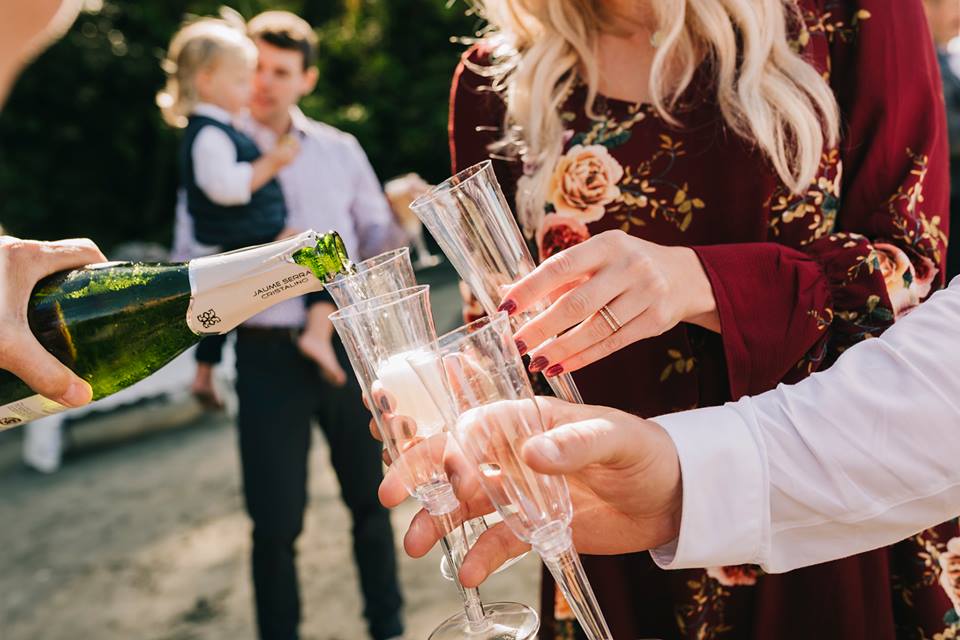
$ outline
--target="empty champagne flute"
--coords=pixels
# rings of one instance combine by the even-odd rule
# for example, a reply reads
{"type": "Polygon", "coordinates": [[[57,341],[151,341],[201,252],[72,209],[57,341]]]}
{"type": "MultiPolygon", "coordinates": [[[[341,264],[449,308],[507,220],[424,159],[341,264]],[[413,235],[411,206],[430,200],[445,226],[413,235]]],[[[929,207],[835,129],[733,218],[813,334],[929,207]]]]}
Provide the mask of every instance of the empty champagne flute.
{"type": "MultiPolygon", "coordinates": [[[[443,536],[441,546],[456,575],[468,547],[466,529],[459,502],[447,475],[447,467],[464,457],[450,435],[448,419],[436,404],[435,398],[443,397],[443,375],[436,357],[436,336],[430,307],[428,286],[416,286],[361,301],[337,311],[330,318],[343,342],[388,453],[407,490],[427,511],[443,536]]],[[[535,611],[522,604],[506,602],[483,605],[478,589],[467,589],[455,580],[463,600],[464,610],[445,621],[430,635],[431,640],[452,640],[457,637],[475,640],[521,640],[533,637],[540,625],[535,611]]]]}
{"type": "MultiPolygon", "coordinates": [[[[416,286],[415,272],[411,260],[409,248],[405,247],[383,253],[355,264],[352,274],[339,276],[326,286],[337,307],[342,309],[358,302],[411,287],[416,286]]],[[[475,518],[465,523],[465,531],[464,548],[454,549],[454,554],[464,555],[467,550],[488,527],[484,518],[475,518]]],[[[445,554],[441,561],[441,575],[448,580],[454,580],[454,571],[445,554]]],[[[520,556],[506,562],[497,569],[497,574],[524,558],[520,556]]]]}
{"type": "MultiPolygon", "coordinates": [[[[464,281],[470,288],[488,315],[496,314],[505,288],[535,269],[535,264],[496,178],[491,162],[487,160],[463,170],[415,200],[410,207],[423,222],[464,281]]],[[[570,373],[564,373],[545,378],[559,398],[582,404],[582,399],[570,373]]],[[[510,318],[515,330],[546,308],[545,302],[535,308],[510,318]]]]}
{"type": "MultiPolygon", "coordinates": [[[[446,381],[447,402],[437,399],[445,413],[458,415],[454,431],[463,451],[477,470],[481,484],[506,524],[517,537],[533,546],[549,569],[590,640],[611,640],[611,635],[573,544],[570,524],[573,512],[567,484],[563,477],[536,473],[523,462],[520,451],[526,439],[544,432],[543,422],[520,356],[514,343],[507,314],[502,312],[469,324],[441,337],[438,342],[439,356],[446,381]]],[[[412,366],[423,379],[435,377],[431,364],[425,360],[412,366]]],[[[440,392],[434,384],[431,391],[440,392]]]]}
{"type": "Polygon", "coordinates": [[[353,273],[337,277],[326,286],[338,308],[343,308],[364,300],[417,285],[408,247],[404,247],[383,253],[358,263],[354,264],[353,273]]]}

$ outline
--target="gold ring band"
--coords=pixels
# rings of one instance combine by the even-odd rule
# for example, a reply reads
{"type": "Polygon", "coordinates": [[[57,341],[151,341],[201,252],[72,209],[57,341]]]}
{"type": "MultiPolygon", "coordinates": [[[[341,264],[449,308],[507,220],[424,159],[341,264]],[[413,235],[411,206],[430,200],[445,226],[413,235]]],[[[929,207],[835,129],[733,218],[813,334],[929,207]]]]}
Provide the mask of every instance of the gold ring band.
{"type": "Polygon", "coordinates": [[[614,333],[615,333],[621,329],[623,325],[619,321],[607,305],[602,306],[599,311],[601,316],[610,327],[614,333]]]}

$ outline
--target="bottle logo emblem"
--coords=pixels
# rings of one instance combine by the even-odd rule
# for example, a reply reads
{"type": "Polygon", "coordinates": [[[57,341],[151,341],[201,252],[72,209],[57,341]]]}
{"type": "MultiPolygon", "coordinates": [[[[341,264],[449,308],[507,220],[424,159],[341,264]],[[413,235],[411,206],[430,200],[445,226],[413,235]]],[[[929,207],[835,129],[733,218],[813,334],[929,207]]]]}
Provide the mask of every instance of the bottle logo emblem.
{"type": "Polygon", "coordinates": [[[221,322],[221,320],[213,309],[210,309],[197,315],[197,319],[205,330],[221,322]]]}

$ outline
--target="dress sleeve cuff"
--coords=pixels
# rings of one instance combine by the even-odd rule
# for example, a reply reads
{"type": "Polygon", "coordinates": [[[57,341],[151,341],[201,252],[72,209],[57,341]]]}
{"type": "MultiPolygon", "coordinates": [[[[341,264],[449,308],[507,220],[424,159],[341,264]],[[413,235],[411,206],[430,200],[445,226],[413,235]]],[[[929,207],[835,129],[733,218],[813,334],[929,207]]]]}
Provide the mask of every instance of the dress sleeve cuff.
{"type": "Polygon", "coordinates": [[[674,441],[680,460],[683,488],[683,500],[680,533],[676,540],[651,551],[652,558],[661,568],[670,569],[722,566],[757,563],[760,558],[767,525],[768,496],[762,452],[743,418],[732,406],[701,409],[658,417],[653,419],[665,429],[674,441]]]}

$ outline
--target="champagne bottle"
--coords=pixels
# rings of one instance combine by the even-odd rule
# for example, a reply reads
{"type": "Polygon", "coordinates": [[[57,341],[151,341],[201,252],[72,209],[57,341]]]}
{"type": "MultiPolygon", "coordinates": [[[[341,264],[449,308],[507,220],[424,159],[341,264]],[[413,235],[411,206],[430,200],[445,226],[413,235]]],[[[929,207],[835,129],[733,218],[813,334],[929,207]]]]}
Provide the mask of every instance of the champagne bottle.
{"type": "MultiPolygon", "coordinates": [[[[29,327],[44,347],[92,386],[94,400],[111,395],[151,375],[206,335],[225,334],[253,315],[281,301],[323,288],[325,281],[353,269],[340,236],[334,232],[321,235],[310,230],[289,239],[197,259],[184,263],[153,264],[112,262],[56,273],[37,283],[28,305],[29,327]]],[[[37,394],[12,373],[0,369],[0,430],[65,410],[65,406],[37,394]]]]}

